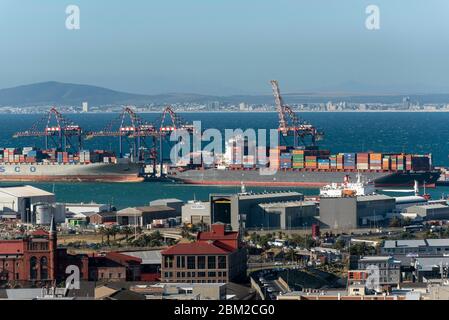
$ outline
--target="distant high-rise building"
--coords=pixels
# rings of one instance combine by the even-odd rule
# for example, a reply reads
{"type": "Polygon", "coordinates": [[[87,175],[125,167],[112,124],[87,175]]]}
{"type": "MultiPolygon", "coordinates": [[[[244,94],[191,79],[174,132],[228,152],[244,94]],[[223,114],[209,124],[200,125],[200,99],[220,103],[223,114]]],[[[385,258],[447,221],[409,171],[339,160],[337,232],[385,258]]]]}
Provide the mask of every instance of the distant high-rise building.
{"type": "Polygon", "coordinates": [[[240,112],[241,111],[246,111],[247,109],[247,107],[245,103],[243,102],[242,101],[239,105],[240,112]]]}
{"type": "Polygon", "coordinates": [[[82,112],[89,112],[88,102],[83,102],[82,105],[82,112]]]}

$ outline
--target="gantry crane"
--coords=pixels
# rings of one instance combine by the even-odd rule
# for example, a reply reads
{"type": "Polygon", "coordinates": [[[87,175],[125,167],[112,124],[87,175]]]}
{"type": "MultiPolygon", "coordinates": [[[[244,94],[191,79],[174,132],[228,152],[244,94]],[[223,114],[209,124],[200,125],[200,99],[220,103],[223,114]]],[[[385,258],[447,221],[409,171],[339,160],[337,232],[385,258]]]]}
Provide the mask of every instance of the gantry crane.
{"type": "Polygon", "coordinates": [[[292,109],[292,108],[284,103],[282,98],[277,80],[272,80],[271,83],[275,100],[276,108],[279,118],[279,125],[278,130],[283,137],[292,136],[295,138],[293,143],[296,148],[298,145],[298,140],[302,140],[301,141],[306,147],[308,143],[306,139],[310,136],[310,144],[315,147],[316,141],[321,140],[324,134],[312,125],[300,119],[292,109]]]}
{"type": "Polygon", "coordinates": [[[167,106],[163,111],[160,121],[159,129],[160,135],[160,140],[159,153],[160,159],[161,171],[162,173],[163,155],[163,140],[165,139],[172,148],[172,142],[176,141],[182,143],[182,136],[176,136],[176,133],[181,132],[186,133],[190,135],[194,133],[194,128],[193,124],[188,123],[177,114],[176,113],[171,106],[167,106]],[[168,124],[166,124],[167,114],[171,122],[168,124]],[[170,139],[171,134],[175,134],[175,139],[170,139]]]}
{"type": "Polygon", "coordinates": [[[65,151],[72,148],[74,151],[82,149],[83,131],[81,127],[65,117],[53,106],[42,118],[33,124],[30,130],[16,132],[13,136],[14,138],[29,137],[45,137],[45,148],[48,149],[52,141],[58,150],[65,151]],[[71,140],[75,137],[76,139],[76,144],[71,140]]]}
{"type": "Polygon", "coordinates": [[[130,154],[132,155],[133,161],[139,161],[143,160],[144,156],[141,152],[141,148],[145,145],[145,138],[150,137],[152,138],[153,149],[159,135],[158,131],[153,124],[146,122],[137,115],[131,107],[125,107],[118,117],[109,122],[101,131],[93,131],[86,134],[87,139],[98,137],[119,137],[119,157],[122,158],[124,153],[123,144],[124,141],[132,140],[130,154]]]}

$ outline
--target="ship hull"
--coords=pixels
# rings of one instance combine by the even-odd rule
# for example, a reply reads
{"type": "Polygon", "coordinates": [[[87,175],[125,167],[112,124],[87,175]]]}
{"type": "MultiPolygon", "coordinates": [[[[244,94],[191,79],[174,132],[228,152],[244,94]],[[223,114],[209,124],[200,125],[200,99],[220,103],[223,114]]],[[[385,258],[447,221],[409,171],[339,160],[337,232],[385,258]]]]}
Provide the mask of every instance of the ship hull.
{"type": "MultiPolygon", "coordinates": [[[[356,180],[357,172],[298,171],[279,170],[274,175],[261,175],[258,170],[229,170],[205,169],[203,170],[189,170],[178,172],[173,172],[168,175],[171,180],[181,183],[199,185],[211,185],[234,186],[239,185],[243,182],[249,186],[267,186],[290,187],[319,188],[325,185],[333,183],[341,183],[347,174],[354,181],[356,180]]],[[[360,172],[366,180],[373,181],[378,188],[387,187],[408,187],[413,186],[416,179],[421,186],[425,183],[427,187],[434,187],[436,182],[440,175],[438,171],[432,171],[428,172],[360,172]]]]}
{"type": "Polygon", "coordinates": [[[130,163],[117,164],[107,163],[93,163],[89,164],[0,164],[0,181],[17,182],[140,182],[144,180],[140,173],[140,169],[139,165],[130,163]]]}

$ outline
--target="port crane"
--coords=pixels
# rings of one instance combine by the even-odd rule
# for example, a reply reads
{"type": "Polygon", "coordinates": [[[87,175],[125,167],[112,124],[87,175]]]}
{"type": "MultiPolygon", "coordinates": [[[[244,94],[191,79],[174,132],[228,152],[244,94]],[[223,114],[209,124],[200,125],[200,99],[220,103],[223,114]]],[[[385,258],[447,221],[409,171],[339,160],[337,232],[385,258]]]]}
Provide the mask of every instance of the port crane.
{"type": "Polygon", "coordinates": [[[277,80],[271,80],[271,83],[275,100],[276,108],[279,118],[279,125],[278,130],[281,135],[285,138],[289,136],[293,136],[294,141],[293,145],[297,148],[299,140],[306,146],[307,144],[306,138],[310,137],[310,142],[312,146],[316,146],[316,141],[323,139],[324,133],[305,121],[301,120],[292,109],[291,107],[285,104],[281,95],[279,85],[277,80]]]}
{"type": "Polygon", "coordinates": [[[160,139],[159,140],[159,152],[160,160],[159,158],[161,168],[160,169],[162,174],[162,167],[164,158],[163,155],[163,140],[166,140],[168,144],[172,147],[172,142],[176,141],[182,144],[184,142],[181,140],[182,136],[177,137],[176,134],[181,131],[190,135],[195,133],[193,124],[189,123],[180,117],[173,109],[169,104],[163,111],[159,124],[160,139]],[[175,139],[170,140],[170,136],[174,133],[175,135],[175,139]],[[170,119],[167,125],[166,123],[166,119],[170,119]]]}
{"type": "Polygon", "coordinates": [[[100,131],[91,131],[86,134],[86,138],[89,139],[96,137],[118,137],[119,141],[119,155],[122,159],[124,151],[123,145],[125,141],[131,140],[130,152],[133,161],[140,161],[144,160],[144,156],[141,151],[146,145],[145,139],[149,137],[152,138],[152,145],[150,149],[150,154],[155,158],[155,151],[154,149],[159,133],[155,126],[139,117],[137,113],[129,106],[124,108],[122,112],[116,118],[111,121],[100,131]]]}
{"type": "Polygon", "coordinates": [[[62,150],[66,151],[70,149],[75,150],[81,150],[84,132],[81,127],[65,117],[53,106],[43,117],[33,124],[29,130],[16,132],[13,136],[13,138],[33,137],[44,137],[45,141],[45,148],[49,149],[51,141],[58,150],[62,150]],[[76,142],[71,141],[76,139],[76,142]]]}

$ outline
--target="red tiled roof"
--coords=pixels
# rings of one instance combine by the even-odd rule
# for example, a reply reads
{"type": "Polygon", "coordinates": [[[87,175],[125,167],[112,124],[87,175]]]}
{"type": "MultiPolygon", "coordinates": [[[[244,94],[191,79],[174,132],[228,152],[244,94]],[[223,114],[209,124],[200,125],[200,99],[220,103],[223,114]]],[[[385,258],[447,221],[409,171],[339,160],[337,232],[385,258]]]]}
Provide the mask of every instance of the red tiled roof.
{"type": "Polygon", "coordinates": [[[24,250],[24,245],[23,240],[6,240],[4,241],[0,241],[0,254],[4,255],[13,254],[23,254],[24,250]]]}
{"type": "Polygon", "coordinates": [[[47,236],[50,234],[47,231],[40,229],[33,231],[32,234],[34,236],[47,236]]]}
{"type": "Polygon", "coordinates": [[[219,247],[216,242],[195,242],[193,243],[179,243],[161,252],[164,255],[197,255],[206,254],[204,255],[211,254],[228,254],[234,250],[229,250],[220,244],[219,247]]]}
{"type": "Polygon", "coordinates": [[[213,232],[199,232],[197,236],[197,239],[202,241],[209,240],[238,240],[238,236],[239,236],[238,232],[227,232],[224,234],[225,235],[213,232]]]}

